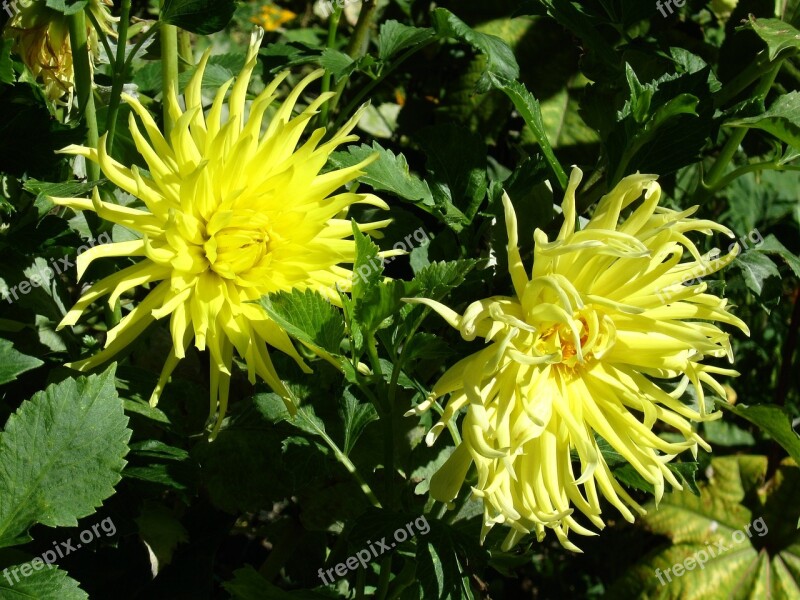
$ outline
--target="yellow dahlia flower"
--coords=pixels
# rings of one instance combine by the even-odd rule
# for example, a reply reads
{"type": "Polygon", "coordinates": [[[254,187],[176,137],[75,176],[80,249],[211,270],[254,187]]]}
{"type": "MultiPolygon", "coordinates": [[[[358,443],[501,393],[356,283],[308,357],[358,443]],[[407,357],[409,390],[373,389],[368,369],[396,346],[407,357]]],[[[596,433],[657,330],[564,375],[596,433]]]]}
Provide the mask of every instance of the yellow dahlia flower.
{"type": "MultiPolygon", "coordinates": [[[[169,316],[174,350],[165,364],[152,398],[154,403],[192,339],[197,349],[210,351],[211,414],[219,407],[215,433],[226,410],[234,349],[246,363],[251,383],[257,374],[290,404],[290,394],[274,369],[267,347],[272,346],[293,357],[306,372],[310,372],[285,332],[254,301],[271,292],[314,289],[336,304],[341,303],[335,288],[346,289],[354,274],[338,264],[354,262],[356,249],[346,209],[358,202],[388,208],[383,201],[372,195],[343,192],[331,194],[360,175],[375,156],[355,166],[320,174],[334,148],[358,138],[350,134],[360,115],[356,115],[328,141],[322,143],[324,128],[317,129],[298,148],[298,143],[311,118],[334,93],[321,94],[293,118],[293,110],[304,90],[324,73],[316,70],[297,85],[263,128],[265,112],[275,103],[277,89],[289,73],[279,75],[247,106],[246,95],[264,31],[255,32],[241,74],[221,87],[206,115],[203,110],[201,82],[209,56],[207,51],[185,92],[185,110],[181,110],[175,91],[165,96],[175,128],[166,138],[145,108],[135,98],[124,96],[144,127],[145,137],[132,113],[129,126],[137,148],[147,164],[149,172],[120,164],[108,154],[104,137],[97,149],[71,145],[63,151],[97,162],[108,179],[143,202],[143,207],[122,206],[101,201],[96,190],[93,199],[53,198],[55,203],[78,210],[93,210],[102,218],[139,233],[140,239],[96,246],[80,255],[77,261],[79,279],[93,260],[102,257],[142,257],[139,262],[93,284],[67,314],[59,327],[74,325],[88,306],[106,295],[113,306],[122,294],[138,286],[148,286],[150,293],[108,332],[104,350],[70,366],[84,371],[107,361],[133,341],[151,322],[169,316]]],[[[363,232],[386,226],[388,220],[359,226],[363,232]]]]}
{"type": "MultiPolygon", "coordinates": [[[[69,36],[68,19],[64,14],[46,6],[45,0],[18,0],[9,4],[9,10],[13,15],[4,27],[4,37],[13,40],[12,50],[19,55],[32,74],[43,83],[46,96],[53,101],[59,101],[68,96],[64,104],[71,105],[74,85],[73,60],[69,36]]],[[[113,6],[112,0],[90,0],[88,7],[107,35],[113,35],[112,23],[117,20],[111,16],[108,7],[113,6]]],[[[99,51],[98,35],[90,23],[87,28],[89,49],[97,59],[99,51]]]]}
{"type": "Polygon", "coordinates": [[[679,213],[659,206],[661,190],[654,176],[638,174],[627,178],[601,200],[587,226],[576,231],[576,190],[583,173],[573,170],[562,206],[565,221],[556,240],[550,242],[544,232],[536,229],[533,268],[528,273],[520,257],[515,211],[507,195],[503,199],[508,232],[508,263],[515,294],[476,301],[461,316],[440,303],[425,299],[408,300],[431,306],[467,340],[484,337],[486,347],[452,366],[437,383],[426,401],[407,414],[418,414],[430,408],[438,396],[451,395],[441,418],[426,437],[430,445],[461,408],[467,408],[462,425],[463,440],[431,481],[431,495],[447,503],[457,495],[473,462],[478,472],[472,495],[482,499],[485,511],[483,537],[498,522],[512,527],[504,543],[508,549],[533,530],[541,541],[547,528],[553,529],[564,548],[579,551],[568,539],[570,529],[582,535],[595,535],[574,516],[575,508],[598,528],[602,528],[600,494],[628,520],[643,510],[616,481],[599,448],[598,435],[626,459],[654,488],[657,502],[662,496],[666,482],[677,489],[682,486],[667,465],[680,452],[709,446],[693,431],[692,423],[720,416],[706,411],[704,384],[724,399],[726,393],[713,375],[736,375],[730,370],[702,363],[705,357],[732,357],[729,336],[711,322],[729,323],[747,332],[746,325],[727,311],[726,301],[706,292],[707,283],[681,285],[689,280],[707,276],[734,260],[739,246],[723,257],[714,252],[702,256],[686,233],[719,231],[732,236],[730,231],[714,222],[689,218],[697,207],[679,213]],[[682,440],[667,442],[653,430],[657,424],[681,435],[682,440]],[[689,383],[696,389],[697,405],[680,400],[689,383]],[[686,250],[692,260],[681,262],[686,250]]]}

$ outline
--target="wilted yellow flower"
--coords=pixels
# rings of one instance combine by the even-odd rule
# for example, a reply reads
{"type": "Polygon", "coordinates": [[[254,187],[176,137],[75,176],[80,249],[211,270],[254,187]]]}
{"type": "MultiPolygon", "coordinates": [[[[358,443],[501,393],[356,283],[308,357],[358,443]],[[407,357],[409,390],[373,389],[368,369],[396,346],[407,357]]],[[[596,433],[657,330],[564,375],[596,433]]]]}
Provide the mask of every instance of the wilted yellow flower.
{"type": "MultiPolygon", "coordinates": [[[[46,6],[45,0],[31,0],[24,2],[18,0],[13,6],[15,11],[4,29],[4,36],[13,40],[12,50],[19,55],[24,63],[37,79],[42,81],[47,97],[53,101],[60,101],[67,95],[66,104],[71,104],[74,84],[73,60],[69,36],[68,19],[64,14],[46,6]]],[[[112,0],[90,0],[88,7],[107,35],[114,35],[111,24],[117,20],[111,16],[108,7],[113,6],[112,0]]],[[[90,23],[87,28],[89,49],[96,58],[99,51],[98,35],[90,23]]]]}
{"type": "Polygon", "coordinates": [[[707,413],[703,384],[724,399],[725,391],[713,375],[736,375],[732,370],[703,364],[704,357],[732,357],[729,336],[711,322],[731,323],[747,333],[746,325],[727,311],[726,301],[706,292],[707,284],[682,285],[686,280],[716,272],[736,258],[738,246],[723,258],[714,252],[702,257],[686,233],[732,232],[714,222],[689,218],[697,208],[679,212],[658,206],[661,191],[654,175],[630,175],[600,201],[589,223],[577,232],[575,193],[583,173],[573,170],[563,204],[564,223],[556,240],[550,243],[542,230],[535,230],[533,268],[529,274],[521,261],[515,212],[507,195],[503,197],[508,234],[508,259],[515,295],[493,297],[470,304],[463,316],[437,302],[425,299],[408,300],[431,306],[468,340],[484,337],[488,346],[453,365],[435,385],[429,398],[409,414],[425,412],[439,396],[451,395],[441,419],[427,435],[431,445],[457,412],[466,406],[461,443],[431,481],[431,496],[446,503],[455,498],[472,463],[477,467],[477,482],[471,491],[484,502],[484,535],[498,522],[512,527],[504,543],[508,549],[533,530],[540,541],[549,527],[567,549],[578,550],[568,539],[570,529],[582,535],[595,535],[572,515],[577,508],[597,527],[602,529],[600,494],[630,522],[634,518],[630,508],[645,512],[616,481],[599,448],[599,435],[655,488],[656,502],[662,497],[666,482],[680,490],[681,484],[667,465],[681,451],[709,446],[694,431],[691,423],[718,417],[720,413],[707,413]],[[656,423],[680,434],[683,440],[667,442],[653,431],[656,423]],[[690,382],[696,391],[697,405],[680,400],[690,382]],[[693,260],[681,263],[685,249],[693,260]]]}
{"type": "Polygon", "coordinates": [[[256,15],[251,18],[251,22],[260,26],[266,31],[276,31],[284,24],[296,18],[296,13],[270,4],[262,5],[260,14],[256,15]]]}
{"type": "MultiPolygon", "coordinates": [[[[113,357],[155,320],[169,316],[173,347],[153,395],[153,404],[190,343],[210,353],[212,415],[220,407],[215,432],[226,410],[234,349],[246,363],[251,383],[257,374],[289,403],[291,395],[274,369],[267,347],[272,346],[291,356],[306,372],[310,372],[285,332],[254,301],[273,292],[312,289],[339,305],[336,284],[345,289],[352,280],[352,271],[338,265],[354,262],[356,249],[346,209],[359,202],[389,208],[376,196],[346,192],[330,195],[357,177],[377,155],[355,166],[319,174],[335,147],[358,138],[350,133],[361,115],[356,115],[328,141],[321,143],[326,129],[316,129],[298,149],[298,143],[310,120],[334,93],[323,93],[293,118],[292,112],[305,88],[324,73],[319,69],[300,81],[262,129],[265,113],[276,100],[276,91],[289,73],[280,74],[246,109],[246,95],[263,33],[260,29],[254,34],[241,75],[219,88],[208,114],[204,115],[200,84],[209,55],[207,51],[185,92],[185,111],[181,111],[175,91],[165,96],[175,128],[166,138],[145,108],[131,96],[124,97],[143,124],[148,142],[131,114],[130,129],[137,148],[148,165],[149,173],[134,167],[127,168],[108,155],[104,137],[97,149],[71,145],[64,151],[97,162],[107,178],[145,204],[140,209],[101,201],[96,191],[93,199],[53,198],[55,203],[79,210],[93,210],[101,217],[140,234],[140,239],[96,246],[80,255],[77,264],[79,278],[93,260],[102,257],[143,257],[139,262],[95,283],[66,315],[59,327],[74,325],[89,305],[106,295],[113,306],[122,294],[138,286],[149,286],[149,294],[108,332],[104,350],[71,366],[86,371],[113,357]],[[233,84],[227,104],[224,97],[233,84]]],[[[388,220],[361,225],[362,232],[386,226],[388,220]]]]}

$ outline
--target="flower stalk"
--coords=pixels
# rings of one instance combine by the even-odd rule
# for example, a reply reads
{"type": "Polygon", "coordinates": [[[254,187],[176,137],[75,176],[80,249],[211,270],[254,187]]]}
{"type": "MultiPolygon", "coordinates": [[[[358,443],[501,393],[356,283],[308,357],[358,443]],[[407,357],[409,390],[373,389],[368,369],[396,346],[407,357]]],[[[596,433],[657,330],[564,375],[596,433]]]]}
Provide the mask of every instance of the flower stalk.
{"type": "MultiPolygon", "coordinates": [[[[87,143],[94,146],[98,144],[99,136],[98,125],[93,92],[93,81],[89,46],[88,41],[86,17],[84,11],[79,11],[68,17],[68,22],[71,50],[72,51],[76,93],[79,113],[85,119],[87,127],[87,143]]],[[[86,168],[88,181],[97,181],[100,177],[99,165],[86,161],[86,168]]]]}
{"type": "Polygon", "coordinates": [[[163,114],[165,134],[169,137],[174,125],[169,108],[169,104],[166,99],[170,94],[177,94],[178,90],[178,76],[179,72],[178,47],[178,28],[173,25],[164,24],[161,28],[162,91],[163,97],[163,114]]]}

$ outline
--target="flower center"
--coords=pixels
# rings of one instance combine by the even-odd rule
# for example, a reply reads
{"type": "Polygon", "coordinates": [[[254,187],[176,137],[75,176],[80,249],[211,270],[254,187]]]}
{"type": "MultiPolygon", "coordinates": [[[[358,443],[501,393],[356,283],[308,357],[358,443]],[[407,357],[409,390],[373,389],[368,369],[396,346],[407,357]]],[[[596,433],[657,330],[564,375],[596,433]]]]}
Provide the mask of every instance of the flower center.
{"type": "Polygon", "coordinates": [[[235,212],[218,212],[208,222],[203,250],[211,269],[222,277],[231,279],[269,261],[271,235],[268,220],[264,215],[251,210],[235,212]]]}
{"type": "Polygon", "coordinates": [[[567,322],[562,322],[552,325],[544,331],[532,345],[532,349],[538,354],[553,355],[557,357],[553,362],[573,368],[578,364],[590,359],[594,350],[596,350],[597,332],[592,332],[589,322],[600,323],[597,313],[591,309],[583,309],[582,313],[591,311],[591,315],[576,314],[567,322]]]}

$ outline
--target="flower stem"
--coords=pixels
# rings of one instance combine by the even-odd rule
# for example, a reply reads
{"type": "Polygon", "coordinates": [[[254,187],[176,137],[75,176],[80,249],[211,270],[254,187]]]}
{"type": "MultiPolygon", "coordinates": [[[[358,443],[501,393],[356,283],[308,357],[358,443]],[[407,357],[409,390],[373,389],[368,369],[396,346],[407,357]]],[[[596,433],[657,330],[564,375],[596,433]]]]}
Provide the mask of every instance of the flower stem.
{"type": "Polygon", "coordinates": [[[727,174],[723,177],[713,186],[707,186],[712,193],[725,188],[734,180],[750,172],[757,172],[769,170],[780,171],[796,171],[800,170],[800,166],[790,165],[780,165],[773,160],[763,162],[747,164],[737,168],[727,174]]]}
{"type": "Polygon", "coordinates": [[[167,99],[169,95],[178,93],[178,28],[173,25],[164,24],[161,28],[161,49],[162,71],[162,97],[164,124],[164,130],[168,140],[174,124],[171,119],[169,109],[169,103],[167,99]]]}
{"type": "Polygon", "coordinates": [[[108,36],[91,10],[86,10],[85,14],[91,23],[97,34],[98,38],[104,47],[109,60],[113,62],[114,59],[114,55],[108,40],[108,36]]]}
{"type": "MultiPolygon", "coordinates": [[[[331,49],[335,46],[338,28],[343,8],[337,2],[334,10],[329,19],[329,23],[327,43],[326,47],[331,49]]],[[[330,108],[329,102],[325,102],[321,107],[320,118],[321,125],[327,128],[330,108]]],[[[332,76],[330,72],[326,70],[322,80],[322,94],[330,92],[332,76]]]]}
{"type": "MultiPolygon", "coordinates": [[[[87,127],[87,143],[89,147],[97,148],[99,137],[93,90],[92,69],[90,59],[85,11],[80,11],[68,16],[69,32],[72,55],[79,114],[85,119],[87,127]]],[[[88,181],[97,181],[100,177],[99,164],[86,160],[86,167],[88,181]]]]}
{"type": "Polygon", "coordinates": [[[378,7],[378,0],[364,0],[353,34],[350,39],[347,47],[346,52],[351,58],[356,59],[365,54],[370,25],[378,7]]]}
{"type": "Polygon", "coordinates": [[[178,34],[178,51],[180,60],[179,67],[180,72],[184,72],[190,69],[194,64],[193,50],[192,46],[191,35],[190,31],[180,30],[178,34]]]}
{"type": "Polygon", "coordinates": [[[377,508],[381,508],[381,504],[370,487],[363,478],[357,468],[352,462],[347,455],[343,453],[336,443],[325,432],[318,432],[324,440],[333,451],[337,459],[351,474],[359,484],[362,490],[372,505],[377,508]]]}
{"type": "Polygon", "coordinates": [[[392,565],[392,558],[391,554],[387,554],[381,562],[380,567],[379,583],[374,597],[378,600],[385,600],[389,587],[391,577],[392,565]]]}
{"type": "Polygon", "coordinates": [[[113,63],[113,78],[111,94],[107,115],[107,143],[109,152],[113,152],[113,147],[122,91],[124,84],[124,79],[127,73],[125,55],[127,43],[131,6],[131,0],[121,0],[121,12],[118,31],[118,38],[117,53],[113,63]]]}
{"type": "MultiPolygon", "coordinates": [[[[709,195],[710,191],[715,189],[720,181],[739,148],[748,131],[748,128],[738,128],[731,134],[698,190],[699,195],[703,199],[709,195]]],[[[764,98],[769,91],[780,69],[780,62],[771,68],[762,78],[753,93],[753,98],[764,98]]]]}

